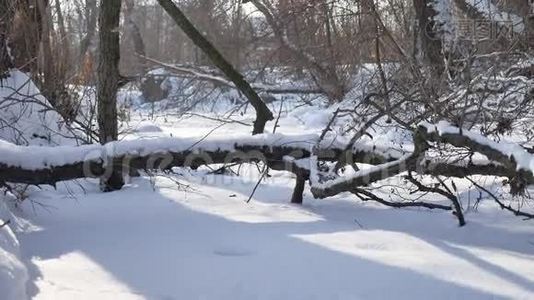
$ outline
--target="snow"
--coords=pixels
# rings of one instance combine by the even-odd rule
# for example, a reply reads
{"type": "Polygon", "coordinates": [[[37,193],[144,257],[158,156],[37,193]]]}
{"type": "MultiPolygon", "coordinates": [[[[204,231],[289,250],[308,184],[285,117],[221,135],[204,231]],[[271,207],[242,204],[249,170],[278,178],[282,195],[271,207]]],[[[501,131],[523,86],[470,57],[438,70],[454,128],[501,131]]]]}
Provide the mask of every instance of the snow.
{"type": "Polygon", "coordinates": [[[437,299],[465,298],[472,299],[504,298],[525,299],[534,297],[534,251],[531,244],[534,234],[531,227],[510,215],[496,213],[490,202],[483,202],[479,212],[470,216],[470,226],[460,229],[456,226],[450,213],[391,209],[371,204],[361,204],[342,198],[320,201],[311,199],[307,191],[304,207],[288,205],[292,181],[280,173],[273,173],[273,177],[261,185],[251,204],[244,203],[256,182],[228,176],[192,176],[185,181],[194,191],[179,190],[173,181],[159,177],[154,190],[148,179],[137,179],[120,192],[104,194],[98,192],[96,183],[84,183],[87,193],[77,192],[73,200],[65,186],[60,186],[58,191],[45,190],[31,196],[54,208],[50,212],[32,211],[27,204],[28,217],[43,230],[21,234],[24,253],[36,270],[32,279],[34,299],[351,299],[427,299],[429,295],[437,299]]]}
{"type": "MultiPolygon", "coordinates": [[[[0,294],[2,299],[7,300],[15,300],[24,299],[27,297],[26,290],[26,283],[29,278],[27,269],[21,258],[19,241],[8,224],[0,229],[0,294]]],[[[6,203],[6,198],[3,194],[0,198],[0,225],[1,225],[8,221],[14,222],[13,217],[6,203]]]]}
{"type": "Polygon", "coordinates": [[[157,125],[151,122],[143,122],[139,124],[134,130],[135,133],[149,133],[162,132],[163,130],[157,125]]]}
{"type": "Polygon", "coordinates": [[[335,109],[329,108],[331,109],[325,109],[317,110],[317,108],[311,107],[303,107],[293,110],[289,115],[298,119],[308,128],[313,128],[319,130],[324,129],[328,124],[332,117],[334,113],[335,109]]]}
{"type": "Polygon", "coordinates": [[[12,70],[9,77],[0,81],[0,138],[9,142],[21,145],[57,145],[65,142],[64,136],[70,136],[64,127],[62,117],[54,111],[49,110],[50,105],[46,99],[41,95],[38,89],[28,76],[24,73],[16,70],[12,70]]]}

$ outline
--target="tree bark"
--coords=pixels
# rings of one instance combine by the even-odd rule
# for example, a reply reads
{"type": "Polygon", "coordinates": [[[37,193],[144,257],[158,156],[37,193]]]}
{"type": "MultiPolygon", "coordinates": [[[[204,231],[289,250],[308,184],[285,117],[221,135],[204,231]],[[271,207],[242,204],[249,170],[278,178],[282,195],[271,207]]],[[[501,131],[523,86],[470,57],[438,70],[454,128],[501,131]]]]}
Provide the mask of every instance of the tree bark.
{"type": "Polygon", "coordinates": [[[164,9],[173,19],[176,23],[193,42],[198,47],[207,55],[210,59],[236,86],[247,98],[256,111],[256,118],[254,125],[253,134],[259,134],[264,133],[265,126],[267,122],[275,118],[265,103],[245,79],[222,55],[195,27],[183,13],[174,3],[172,0],[157,0],[164,9]]]}
{"type": "Polygon", "coordinates": [[[305,187],[306,182],[309,178],[309,174],[305,174],[302,172],[296,172],[296,183],[293,192],[291,200],[291,203],[296,204],[302,204],[303,202],[303,195],[305,187]]]}
{"type": "MultiPolygon", "coordinates": [[[[99,134],[101,145],[118,140],[118,134],[117,105],[116,100],[120,76],[119,72],[120,52],[120,45],[119,28],[121,5],[121,0],[101,0],[101,6],[99,20],[99,41],[100,39],[97,91],[99,134]]],[[[111,191],[121,189],[124,184],[122,176],[122,170],[113,164],[109,164],[107,168],[114,168],[107,178],[102,178],[101,185],[103,191],[111,191]]]]}

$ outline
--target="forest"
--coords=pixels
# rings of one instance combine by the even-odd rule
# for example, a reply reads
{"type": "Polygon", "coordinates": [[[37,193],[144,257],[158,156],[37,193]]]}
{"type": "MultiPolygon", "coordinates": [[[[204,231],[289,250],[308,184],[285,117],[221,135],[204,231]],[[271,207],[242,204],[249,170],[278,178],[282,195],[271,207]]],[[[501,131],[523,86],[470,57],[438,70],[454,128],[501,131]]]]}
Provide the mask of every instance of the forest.
{"type": "Polygon", "coordinates": [[[533,299],[534,293],[534,2],[530,0],[19,0],[0,0],[0,299],[429,299],[533,299]]]}

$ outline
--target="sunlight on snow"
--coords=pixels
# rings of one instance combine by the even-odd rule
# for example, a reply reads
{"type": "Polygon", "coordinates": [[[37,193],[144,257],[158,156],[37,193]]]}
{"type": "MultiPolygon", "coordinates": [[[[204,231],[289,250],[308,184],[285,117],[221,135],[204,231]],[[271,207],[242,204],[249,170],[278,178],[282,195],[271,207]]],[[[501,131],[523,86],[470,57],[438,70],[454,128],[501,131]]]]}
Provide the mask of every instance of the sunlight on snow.
{"type": "Polygon", "coordinates": [[[522,298],[527,299],[533,289],[524,287],[529,285],[534,288],[534,256],[513,256],[513,262],[510,262],[510,254],[497,249],[485,250],[465,246],[461,247],[447,243],[434,245],[408,234],[378,230],[369,231],[354,231],[307,235],[294,235],[295,238],[336,251],[388,265],[407,269],[444,281],[505,297],[513,298],[523,294],[522,298]],[[528,274],[529,279],[524,277],[525,285],[517,284],[517,280],[505,280],[511,276],[503,276],[502,271],[495,271],[480,263],[473,263],[478,260],[507,269],[506,264],[512,263],[516,271],[520,269],[522,274],[528,274]],[[459,248],[461,252],[456,252],[459,248]]]}
{"type": "Polygon", "coordinates": [[[249,196],[214,187],[204,186],[201,192],[181,192],[174,189],[161,189],[160,193],[164,196],[194,211],[215,215],[231,221],[235,221],[249,223],[272,223],[276,222],[303,223],[320,221],[324,221],[323,217],[298,207],[287,204],[266,203],[253,201],[247,204],[245,201],[249,196]]]}
{"type": "Polygon", "coordinates": [[[34,299],[50,299],[45,295],[55,295],[56,299],[87,299],[88,295],[98,295],[98,299],[144,299],[144,297],[137,295],[126,285],[118,280],[101,266],[83,253],[79,252],[72,252],[56,258],[43,260],[39,258],[33,258],[32,261],[42,272],[35,283],[41,292],[34,299]]]}

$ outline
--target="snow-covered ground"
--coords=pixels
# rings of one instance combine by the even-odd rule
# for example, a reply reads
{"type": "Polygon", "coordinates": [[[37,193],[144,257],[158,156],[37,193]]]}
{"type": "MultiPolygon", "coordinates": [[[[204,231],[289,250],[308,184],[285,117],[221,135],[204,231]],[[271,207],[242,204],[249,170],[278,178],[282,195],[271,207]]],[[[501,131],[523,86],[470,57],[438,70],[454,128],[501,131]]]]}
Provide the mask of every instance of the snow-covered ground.
{"type": "Polygon", "coordinates": [[[20,252],[20,244],[16,236],[11,228],[17,228],[18,225],[8,205],[9,199],[2,195],[0,198],[0,299],[24,299],[27,297],[26,288],[26,283],[28,280],[28,272],[20,252]]]}
{"type": "MultiPolygon", "coordinates": [[[[121,191],[101,194],[95,181],[71,182],[59,185],[57,190],[49,188],[31,190],[19,213],[32,224],[18,234],[22,255],[29,271],[28,294],[36,299],[383,299],[387,298],[404,299],[534,299],[534,225],[499,210],[492,201],[482,201],[477,210],[466,213],[468,225],[460,229],[450,212],[436,212],[419,209],[391,209],[372,203],[361,203],[348,194],[324,200],[314,200],[307,190],[303,206],[288,205],[294,183],[289,173],[275,172],[261,184],[250,203],[246,202],[260,175],[250,166],[244,177],[207,175],[201,170],[171,177],[136,178],[121,191]]],[[[151,123],[140,118],[131,122],[137,129],[129,138],[152,136],[204,136],[218,126],[218,122],[196,116],[183,120],[161,116],[151,123]]],[[[279,133],[318,132],[329,115],[308,114],[301,108],[280,121],[279,133]]],[[[224,135],[247,132],[251,129],[235,123],[219,127],[212,135],[224,135]]],[[[251,122],[245,116],[242,121],[251,122]]]]}

